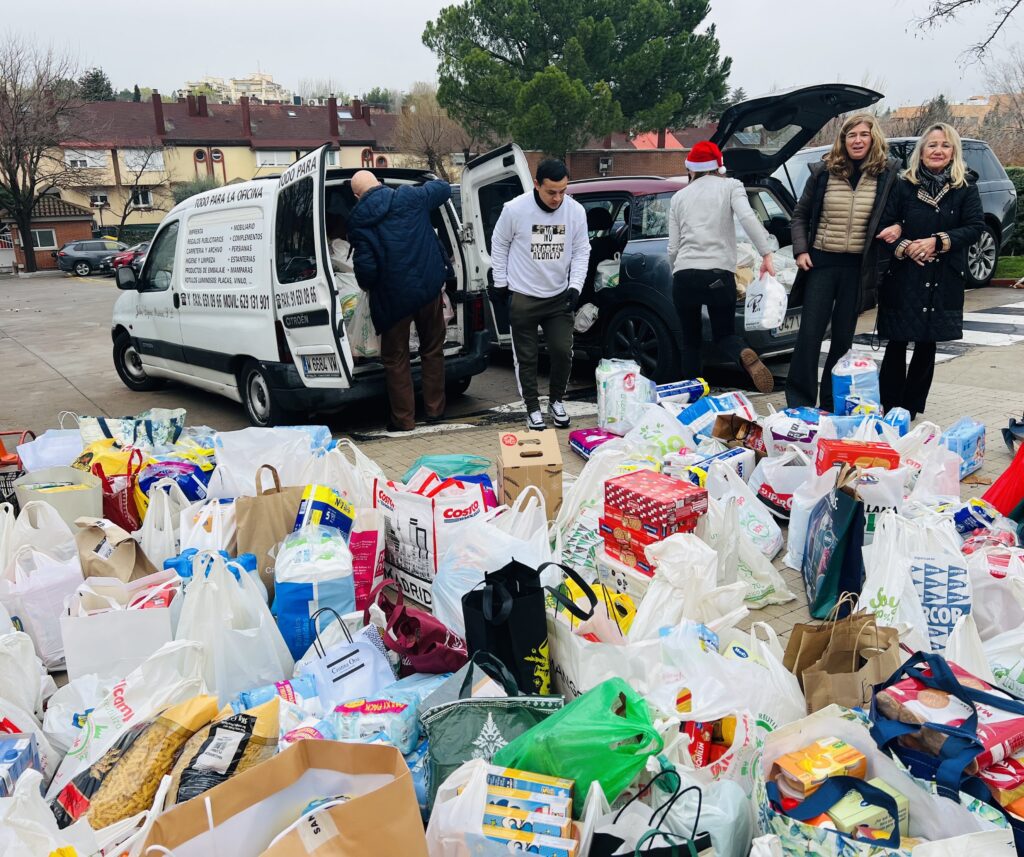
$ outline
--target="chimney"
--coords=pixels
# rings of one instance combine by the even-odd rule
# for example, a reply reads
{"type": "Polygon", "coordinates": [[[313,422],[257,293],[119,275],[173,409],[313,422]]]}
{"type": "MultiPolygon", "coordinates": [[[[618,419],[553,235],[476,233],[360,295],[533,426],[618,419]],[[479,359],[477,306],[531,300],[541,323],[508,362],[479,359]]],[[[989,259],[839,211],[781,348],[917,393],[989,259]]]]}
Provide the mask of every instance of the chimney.
{"type": "Polygon", "coordinates": [[[242,96],[238,99],[241,112],[242,133],[247,137],[251,136],[251,128],[250,105],[248,96],[242,96]]]}
{"type": "Polygon", "coordinates": [[[661,128],[658,130],[657,143],[657,149],[664,149],[666,146],[666,129],[661,128]]]}
{"type": "Polygon", "coordinates": [[[329,131],[329,136],[334,137],[339,136],[339,125],[337,103],[336,97],[332,96],[327,99],[327,104],[329,131]]]}
{"type": "Polygon", "coordinates": [[[197,104],[198,115],[201,117],[209,117],[208,108],[208,101],[206,95],[198,95],[197,104]]]}
{"type": "Polygon", "coordinates": [[[370,105],[364,103],[361,107],[361,114],[363,119],[368,125],[372,124],[371,119],[371,114],[370,105]]]}
{"type": "Polygon", "coordinates": [[[153,89],[151,99],[154,113],[155,125],[155,131],[158,136],[164,136],[166,133],[166,128],[164,118],[162,99],[159,93],[153,89]]]}
{"type": "Polygon", "coordinates": [[[602,144],[603,148],[609,150],[613,148],[613,137],[610,133],[604,137],[602,144]]]}
{"type": "Polygon", "coordinates": [[[187,114],[191,117],[197,116],[198,114],[195,94],[188,94],[186,99],[187,105],[187,114]]]}
{"type": "Polygon", "coordinates": [[[350,101],[350,112],[353,119],[359,119],[362,114],[362,103],[360,99],[352,98],[350,101]]]}

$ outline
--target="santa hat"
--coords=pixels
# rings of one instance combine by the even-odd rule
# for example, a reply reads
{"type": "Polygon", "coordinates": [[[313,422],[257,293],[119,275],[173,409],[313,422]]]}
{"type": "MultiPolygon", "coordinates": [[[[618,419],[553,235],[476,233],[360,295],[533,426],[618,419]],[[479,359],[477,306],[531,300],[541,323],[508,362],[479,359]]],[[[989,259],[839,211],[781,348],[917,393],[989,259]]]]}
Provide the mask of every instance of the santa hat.
{"type": "Polygon", "coordinates": [[[688,169],[694,172],[707,172],[715,170],[723,175],[726,171],[723,162],[723,154],[717,145],[709,141],[700,141],[693,146],[686,159],[685,164],[688,169]]]}

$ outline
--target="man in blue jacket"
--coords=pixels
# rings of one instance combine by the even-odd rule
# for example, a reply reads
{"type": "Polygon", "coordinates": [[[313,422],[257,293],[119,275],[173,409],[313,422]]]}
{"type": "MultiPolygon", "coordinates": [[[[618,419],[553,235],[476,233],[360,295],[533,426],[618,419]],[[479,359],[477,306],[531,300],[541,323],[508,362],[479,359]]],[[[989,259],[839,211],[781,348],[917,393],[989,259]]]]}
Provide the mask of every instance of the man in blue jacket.
{"type": "Polygon", "coordinates": [[[380,351],[385,373],[390,412],[387,427],[389,431],[409,431],[415,428],[415,399],[410,363],[409,341],[411,324],[415,324],[420,343],[422,393],[428,423],[443,420],[445,405],[445,376],[443,352],[445,333],[441,292],[453,269],[431,224],[431,213],[445,204],[452,192],[449,183],[435,179],[420,186],[404,185],[396,189],[383,186],[371,172],[363,170],[353,176],[350,186],[357,200],[349,219],[349,239],[353,248],[353,267],[359,286],[368,293],[372,322],[381,339],[380,351]]]}

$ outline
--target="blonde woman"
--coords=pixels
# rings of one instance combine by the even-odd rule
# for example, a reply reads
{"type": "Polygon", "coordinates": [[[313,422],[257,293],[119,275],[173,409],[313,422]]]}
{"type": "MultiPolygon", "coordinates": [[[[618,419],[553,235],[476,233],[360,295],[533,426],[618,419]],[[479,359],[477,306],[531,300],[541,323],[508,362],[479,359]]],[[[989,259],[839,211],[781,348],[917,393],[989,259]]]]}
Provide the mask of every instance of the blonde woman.
{"type": "Polygon", "coordinates": [[[823,410],[833,410],[831,373],[836,362],[851,347],[864,294],[873,292],[884,267],[880,267],[880,244],[874,240],[888,198],[898,176],[899,161],[889,157],[887,143],[873,115],[857,113],[845,119],[833,147],[820,163],[814,164],[791,220],[793,253],[800,270],[794,290],[803,293],[802,321],[786,384],[787,404],[792,407],[819,405],[823,410]],[[822,343],[830,323],[831,342],[819,385],[818,364],[822,343]]]}
{"type": "Polygon", "coordinates": [[[879,292],[878,333],[887,343],[880,373],[880,390],[883,408],[904,407],[914,416],[924,411],[933,376],[937,342],[959,340],[962,336],[963,307],[968,248],[979,239],[984,223],[980,196],[975,184],[977,176],[966,168],[958,132],[944,122],[930,127],[917,143],[905,171],[890,197],[882,219],[886,226],[879,237],[896,245],[894,257],[879,292]],[[906,361],[907,345],[915,343],[909,368],[906,361]]]}

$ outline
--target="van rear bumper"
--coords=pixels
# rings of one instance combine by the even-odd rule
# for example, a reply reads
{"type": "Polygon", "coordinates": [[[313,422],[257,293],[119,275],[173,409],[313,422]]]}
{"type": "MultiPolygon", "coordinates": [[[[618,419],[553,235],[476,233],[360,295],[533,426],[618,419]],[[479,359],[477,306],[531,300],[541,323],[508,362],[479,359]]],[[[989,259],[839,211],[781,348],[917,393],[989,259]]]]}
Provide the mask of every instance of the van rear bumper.
{"type": "MultiPolygon", "coordinates": [[[[267,374],[274,396],[284,409],[299,411],[326,411],[337,410],[351,403],[386,395],[386,384],[382,371],[356,377],[351,388],[309,388],[304,385],[300,374],[294,365],[275,362],[260,362],[267,374]]],[[[487,368],[491,335],[486,331],[475,333],[471,350],[458,356],[445,359],[446,382],[452,383],[482,373],[487,368]]],[[[415,388],[419,391],[421,383],[419,365],[412,365],[412,374],[415,388]]]]}

